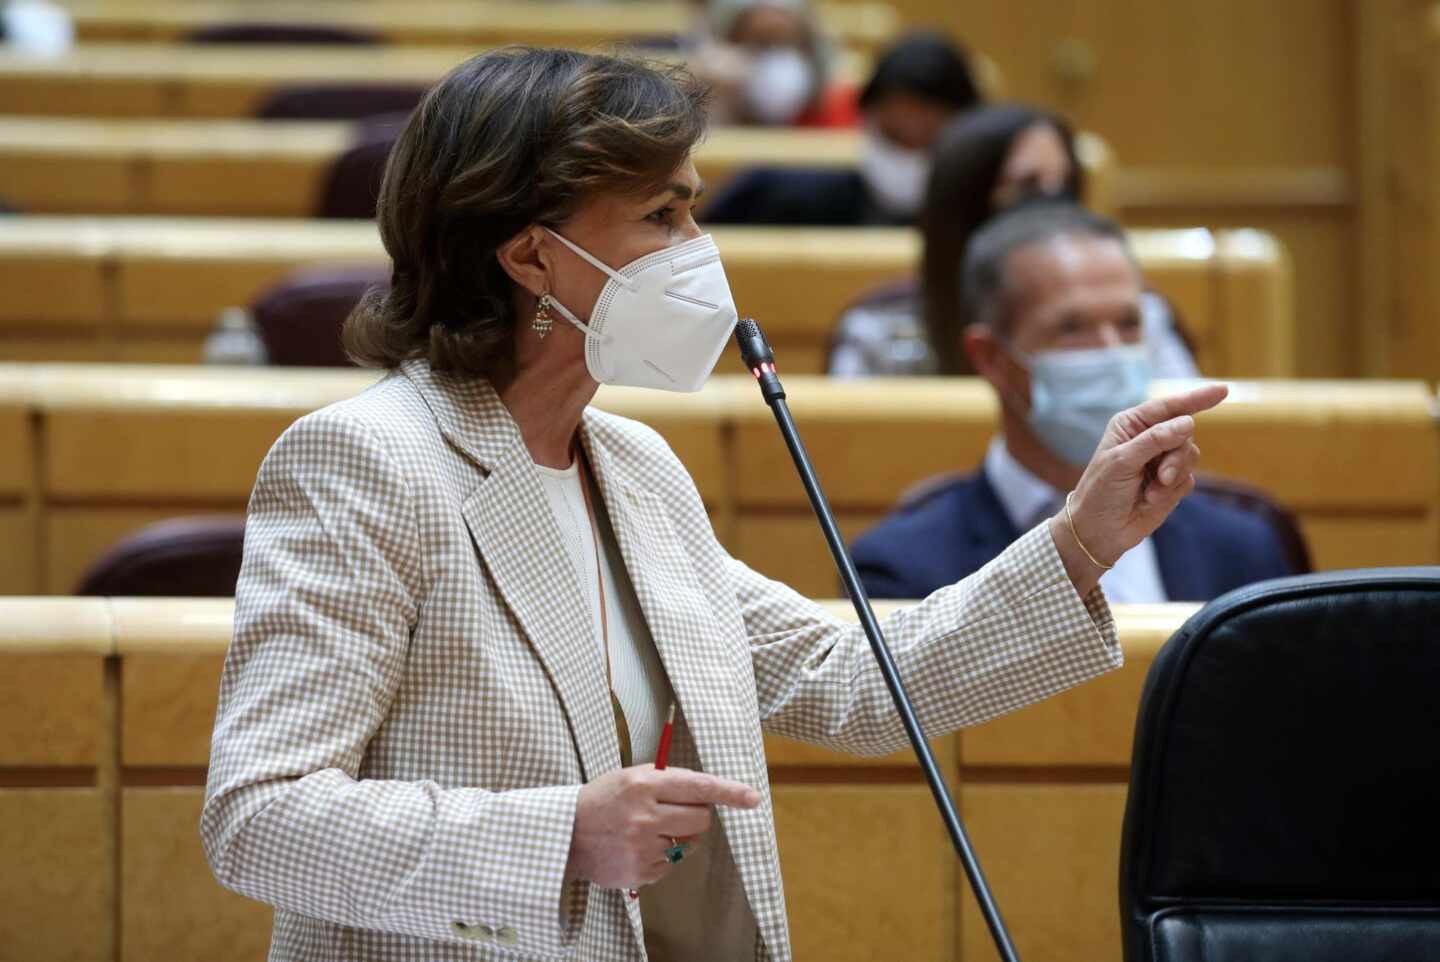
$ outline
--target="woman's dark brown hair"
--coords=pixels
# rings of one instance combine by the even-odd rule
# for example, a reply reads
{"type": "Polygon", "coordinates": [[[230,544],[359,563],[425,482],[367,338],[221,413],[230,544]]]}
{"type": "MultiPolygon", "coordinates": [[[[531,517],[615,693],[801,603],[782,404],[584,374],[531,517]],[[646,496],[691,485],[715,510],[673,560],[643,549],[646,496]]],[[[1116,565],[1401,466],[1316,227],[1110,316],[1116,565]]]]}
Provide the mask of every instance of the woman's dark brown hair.
{"type": "Polygon", "coordinates": [[[705,132],[705,90],[682,69],[622,58],[560,50],[510,47],[484,54],[459,65],[427,94],[410,118],[388,160],[376,208],[380,234],[393,266],[391,287],[369,292],[344,324],[345,350],[362,365],[391,368],[411,357],[427,357],[434,369],[502,381],[513,369],[516,325],[512,282],[495,257],[499,247],[532,223],[558,227],[590,196],[610,191],[639,196],[658,191],[705,132]]]}
{"type": "Polygon", "coordinates": [[[961,333],[968,323],[961,304],[960,267],[970,236],[995,213],[990,202],[1011,146],[1020,133],[1037,124],[1047,124],[1059,131],[1069,157],[1071,173],[1063,192],[1071,199],[1081,198],[1083,179],[1070,127],[1059,117],[1044,111],[1018,105],[997,105],[975,109],[950,122],[934,147],[932,167],[920,224],[924,240],[921,276],[923,321],[941,375],[974,374],[960,346],[961,333]]]}

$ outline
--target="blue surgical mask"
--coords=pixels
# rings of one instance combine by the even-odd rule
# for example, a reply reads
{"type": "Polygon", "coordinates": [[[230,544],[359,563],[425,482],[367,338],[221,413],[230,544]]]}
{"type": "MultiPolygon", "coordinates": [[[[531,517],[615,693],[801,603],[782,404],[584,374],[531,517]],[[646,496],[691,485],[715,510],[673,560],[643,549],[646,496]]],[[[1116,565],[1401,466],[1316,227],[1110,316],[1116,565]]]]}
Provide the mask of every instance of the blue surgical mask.
{"type": "Polygon", "coordinates": [[[1092,349],[1047,351],[1029,355],[1010,350],[1031,374],[1031,402],[1027,421],[1032,431],[1051,453],[1074,466],[1086,466],[1098,447],[1113,415],[1141,403],[1147,398],[1152,374],[1147,350],[1140,344],[1092,349]]]}

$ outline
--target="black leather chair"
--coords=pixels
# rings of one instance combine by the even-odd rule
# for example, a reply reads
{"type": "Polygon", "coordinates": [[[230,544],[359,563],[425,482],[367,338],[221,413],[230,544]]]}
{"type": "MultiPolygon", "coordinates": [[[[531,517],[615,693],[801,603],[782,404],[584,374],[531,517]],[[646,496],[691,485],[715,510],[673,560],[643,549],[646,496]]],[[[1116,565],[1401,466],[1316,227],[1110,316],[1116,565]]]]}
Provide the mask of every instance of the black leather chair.
{"type": "Polygon", "coordinates": [[[1267,582],[1234,591],[1202,609],[1164,646],[1148,675],[1139,711],[1121,854],[1120,900],[1126,962],[1415,962],[1440,958],[1440,660],[1440,567],[1329,573],[1267,582]]]}
{"type": "Polygon", "coordinates": [[[233,597],[242,561],[245,517],[208,517],[178,518],[152,524],[121,540],[87,571],[74,593],[82,596],[233,597]]]}

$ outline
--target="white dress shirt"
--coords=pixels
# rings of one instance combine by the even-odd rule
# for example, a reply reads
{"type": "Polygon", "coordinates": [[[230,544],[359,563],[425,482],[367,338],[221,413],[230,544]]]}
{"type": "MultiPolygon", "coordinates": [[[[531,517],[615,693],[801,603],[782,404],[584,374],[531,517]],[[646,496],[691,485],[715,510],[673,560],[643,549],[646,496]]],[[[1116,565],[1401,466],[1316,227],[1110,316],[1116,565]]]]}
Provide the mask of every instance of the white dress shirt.
{"type": "MultiPolygon", "coordinates": [[[[1033,474],[1010,455],[1003,437],[996,436],[989,446],[983,470],[1013,526],[1020,531],[1028,531],[1042,520],[1062,510],[1065,494],[1033,474]]],[[[1112,568],[1101,575],[1100,584],[1111,603],[1155,603],[1168,601],[1151,538],[1147,538],[1121,557],[1112,568]]]]}
{"type": "MultiPolygon", "coordinates": [[[[632,746],[634,764],[654,763],[668,706],[676,698],[629,578],[602,496],[582,473],[578,459],[562,470],[535,464],[579,581],[589,600],[597,644],[602,645],[600,584],[603,580],[612,690],[621,704],[632,746]],[[593,527],[582,484],[587,485],[595,513],[593,527]],[[597,576],[597,555],[603,577],[597,576]]],[[[753,957],[757,934],[755,916],[739,898],[723,914],[718,907],[704,905],[709,863],[722,843],[718,819],[678,865],[671,868],[663,879],[640,890],[647,954],[652,962],[726,962],[753,957]],[[708,932],[700,922],[707,914],[727,921],[708,932]]]]}

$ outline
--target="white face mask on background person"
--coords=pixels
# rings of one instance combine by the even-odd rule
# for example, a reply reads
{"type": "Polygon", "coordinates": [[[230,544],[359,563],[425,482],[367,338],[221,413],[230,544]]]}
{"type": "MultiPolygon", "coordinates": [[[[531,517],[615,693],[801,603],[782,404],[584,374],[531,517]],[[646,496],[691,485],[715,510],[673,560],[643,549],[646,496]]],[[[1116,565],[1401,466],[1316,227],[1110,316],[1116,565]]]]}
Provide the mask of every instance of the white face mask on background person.
{"type": "Polygon", "coordinates": [[[923,202],[931,165],[931,157],[928,151],[903,148],[873,129],[866,131],[860,162],[860,173],[870,193],[885,211],[894,215],[911,216],[917,214],[923,202]]]}
{"type": "Polygon", "coordinates": [[[792,48],[779,48],[762,51],[754,56],[744,82],[743,95],[747,113],[758,123],[774,126],[790,124],[802,113],[813,96],[816,81],[814,69],[807,57],[799,50],[792,48]]]}
{"type": "Polygon", "coordinates": [[[1098,447],[1113,415],[1146,401],[1152,376],[1148,354],[1144,345],[1124,345],[1082,350],[1052,350],[1029,355],[1009,350],[1030,373],[1031,393],[1027,424],[1049,452],[1076,467],[1086,466],[1098,447]]]}
{"type": "Polygon", "coordinates": [[[608,277],[586,323],[552,297],[550,301],[560,315],[586,334],[585,359],[590,376],[600,383],[683,392],[698,392],[713,370],[739,318],[716,245],[709,234],[645,255],[615,270],[563,236],[546,227],[546,231],[608,277]]]}

